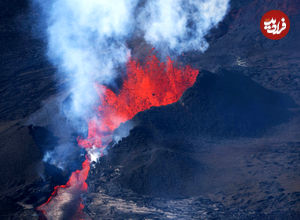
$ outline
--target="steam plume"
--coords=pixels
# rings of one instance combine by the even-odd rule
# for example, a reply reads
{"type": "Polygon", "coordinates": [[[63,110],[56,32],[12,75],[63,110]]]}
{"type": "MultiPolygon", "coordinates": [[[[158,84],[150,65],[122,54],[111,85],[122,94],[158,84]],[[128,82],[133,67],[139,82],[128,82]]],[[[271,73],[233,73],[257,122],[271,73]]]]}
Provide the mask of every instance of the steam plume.
{"type": "Polygon", "coordinates": [[[208,48],[208,44],[204,38],[208,31],[222,20],[227,11],[229,0],[151,0],[146,2],[145,10],[143,10],[140,18],[140,22],[145,33],[145,39],[158,49],[167,48],[173,50],[178,53],[191,50],[199,50],[203,52],[208,48]]]}
{"type": "Polygon", "coordinates": [[[48,54],[50,58],[58,67],[63,79],[67,78],[69,81],[69,88],[72,94],[72,100],[71,107],[73,116],[80,117],[87,116],[90,112],[91,108],[95,101],[96,95],[94,85],[96,82],[107,83],[115,76],[114,67],[127,61],[128,51],[125,45],[125,41],[131,32],[133,25],[132,11],[136,5],[136,0],[60,0],[56,0],[51,3],[45,3],[41,0],[40,3],[49,11],[48,16],[48,27],[47,31],[48,37],[48,54]]]}
{"type": "Polygon", "coordinates": [[[95,83],[104,84],[110,83],[116,75],[116,68],[125,63],[130,55],[130,51],[126,45],[126,41],[132,37],[137,31],[141,31],[146,41],[151,44],[158,50],[167,49],[179,54],[184,51],[195,50],[204,51],[209,47],[204,37],[210,29],[218,24],[224,17],[229,5],[229,0],[150,0],[146,1],[130,0],[32,0],[39,4],[43,9],[47,25],[48,51],[49,58],[58,68],[59,76],[62,80],[67,81],[68,89],[72,96],[67,116],[69,121],[76,123],[79,119],[88,120],[94,115],[93,108],[97,101],[98,95],[94,87],[95,83]]]}

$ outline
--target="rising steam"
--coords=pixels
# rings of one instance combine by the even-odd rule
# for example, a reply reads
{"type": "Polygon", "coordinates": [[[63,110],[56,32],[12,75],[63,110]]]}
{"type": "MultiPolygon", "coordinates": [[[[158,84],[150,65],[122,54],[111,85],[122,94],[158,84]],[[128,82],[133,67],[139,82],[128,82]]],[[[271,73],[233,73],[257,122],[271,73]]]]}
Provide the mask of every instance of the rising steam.
{"type": "Polygon", "coordinates": [[[109,84],[117,74],[117,68],[125,64],[130,56],[130,51],[125,43],[136,33],[142,33],[145,40],[159,51],[168,50],[178,54],[185,51],[196,50],[203,52],[207,49],[208,45],[204,37],[212,27],[216,26],[224,17],[229,6],[229,0],[150,0],[146,1],[130,0],[34,0],[43,10],[44,19],[47,25],[48,55],[53,64],[57,66],[60,78],[67,83],[67,88],[70,93],[71,100],[69,104],[69,111],[65,112],[67,119],[75,124],[80,120],[89,121],[94,115],[94,107],[99,98],[95,88],[95,84],[109,84]]]}
{"type": "Polygon", "coordinates": [[[142,12],[140,19],[143,31],[144,31],[146,40],[158,49],[167,48],[179,53],[191,50],[198,50],[203,52],[208,48],[208,44],[204,38],[208,31],[222,20],[227,11],[229,0],[152,0],[147,2],[145,8],[142,12]]]}
{"type": "Polygon", "coordinates": [[[68,115],[71,117],[85,117],[89,115],[91,108],[95,101],[96,95],[94,85],[96,82],[107,83],[115,76],[114,68],[118,65],[125,63],[128,56],[128,50],[125,45],[125,40],[128,38],[134,24],[132,16],[135,6],[136,0],[57,0],[45,4],[44,0],[40,0],[40,2],[48,12],[48,27],[47,31],[48,37],[48,54],[51,60],[58,67],[63,79],[69,79],[69,86],[72,96],[71,110],[73,115],[68,115]]]}
{"type": "MultiPolygon", "coordinates": [[[[88,156],[82,165],[82,169],[73,172],[67,184],[56,187],[53,194],[46,203],[37,208],[51,219],[80,219],[81,211],[83,207],[80,198],[81,193],[87,190],[86,180],[90,169],[90,162],[97,160],[103,152],[98,149],[105,149],[111,138],[114,130],[123,122],[133,117],[137,112],[157,106],[176,102],[185,89],[193,84],[199,72],[188,67],[181,69],[173,68],[172,60],[168,60],[166,64],[160,64],[156,57],[152,57],[151,63],[161,69],[150,73],[130,59],[130,50],[127,46],[127,41],[138,35],[142,35],[147,43],[151,44],[160,52],[169,51],[176,54],[190,50],[206,51],[208,44],[204,37],[212,27],[222,20],[227,10],[229,0],[126,0],[32,0],[39,4],[43,10],[47,26],[48,57],[58,69],[58,74],[62,81],[66,83],[70,96],[61,103],[61,111],[72,126],[80,132],[83,126],[82,121],[88,122],[89,126],[88,138],[84,139],[78,139],[78,144],[87,150],[88,156]],[[110,84],[118,73],[118,69],[128,62],[128,79],[123,82],[126,86],[117,94],[107,88],[102,91],[102,97],[99,98],[100,89],[96,85],[110,84]],[[144,99],[137,101],[135,91],[148,100],[147,105],[144,99]],[[96,107],[102,99],[102,105],[98,106],[99,112],[96,111],[96,107]],[[144,82],[144,77],[148,77],[148,84],[144,82]],[[159,92],[150,92],[155,88],[159,92]],[[128,99],[134,100],[129,104],[128,99]],[[130,76],[135,80],[129,80],[130,76]]],[[[68,136],[60,139],[59,145],[51,152],[46,153],[44,160],[64,169],[69,161],[72,132],[66,127],[55,121],[60,134],[68,136]]],[[[117,141],[129,132],[127,127],[126,132],[120,130],[114,139],[117,141]]],[[[122,125],[119,129],[125,129],[122,125]]]]}

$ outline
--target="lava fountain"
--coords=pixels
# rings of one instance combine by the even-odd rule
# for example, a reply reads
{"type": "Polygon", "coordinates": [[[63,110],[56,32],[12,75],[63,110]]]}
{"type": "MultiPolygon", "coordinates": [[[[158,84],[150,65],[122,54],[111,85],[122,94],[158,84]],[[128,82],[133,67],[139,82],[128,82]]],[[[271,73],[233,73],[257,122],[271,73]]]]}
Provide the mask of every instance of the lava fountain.
{"type": "Polygon", "coordinates": [[[97,109],[96,117],[90,120],[88,124],[88,133],[87,138],[78,137],[77,141],[79,146],[85,148],[88,152],[85,160],[82,165],[82,169],[73,172],[69,180],[66,185],[56,186],[48,201],[37,208],[42,214],[44,218],[51,219],[58,219],[62,218],[75,219],[84,219],[82,210],[84,207],[81,201],[81,194],[87,191],[87,186],[86,181],[90,167],[90,163],[93,159],[89,153],[91,149],[96,149],[103,150],[112,140],[113,131],[122,123],[131,119],[139,112],[144,111],[154,106],[167,105],[178,101],[184,91],[193,85],[198,74],[198,70],[194,70],[189,65],[183,68],[176,66],[169,57],[166,62],[160,62],[156,55],[152,55],[147,58],[145,63],[141,64],[134,59],[130,59],[127,64],[127,75],[123,82],[122,88],[117,93],[103,85],[95,85],[99,94],[100,104],[97,109]]]}

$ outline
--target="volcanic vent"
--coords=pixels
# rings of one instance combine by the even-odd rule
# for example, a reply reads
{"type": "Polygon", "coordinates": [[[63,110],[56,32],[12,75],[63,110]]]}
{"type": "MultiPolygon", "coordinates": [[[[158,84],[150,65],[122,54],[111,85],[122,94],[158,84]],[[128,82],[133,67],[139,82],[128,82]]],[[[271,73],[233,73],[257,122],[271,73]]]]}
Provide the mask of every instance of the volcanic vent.
{"type": "Polygon", "coordinates": [[[94,152],[100,151],[100,155],[106,147],[108,143],[112,141],[112,135],[114,130],[122,123],[130,119],[139,112],[144,111],[154,106],[167,105],[178,101],[184,91],[193,85],[198,74],[198,70],[194,70],[189,66],[182,68],[176,66],[169,57],[166,62],[160,62],[156,55],[152,55],[147,58],[146,63],[142,64],[131,58],[127,64],[127,75],[123,82],[122,87],[118,93],[114,92],[104,85],[97,85],[96,88],[99,92],[99,97],[101,105],[98,108],[98,112],[97,117],[91,119],[88,125],[88,134],[86,138],[78,137],[78,145],[86,149],[88,153],[85,160],[82,165],[82,170],[78,170],[73,172],[67,184],[55,187],[54,191],[46,203],[40,206],[38,210],[49,219],[56,217],[57,218],[67,215],[69,217],[79,218],[84,214],[82,213],[83,205],[79,195],[87,190],[86,180],[88,175],[90,163],[95,157],[94,152]]]}

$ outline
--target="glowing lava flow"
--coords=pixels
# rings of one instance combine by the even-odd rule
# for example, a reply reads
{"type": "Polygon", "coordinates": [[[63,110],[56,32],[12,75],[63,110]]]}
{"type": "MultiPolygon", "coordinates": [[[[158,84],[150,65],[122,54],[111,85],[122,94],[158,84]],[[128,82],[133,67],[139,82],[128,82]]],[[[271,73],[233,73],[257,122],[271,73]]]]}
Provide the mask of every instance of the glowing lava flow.
{"type": "Polygon", "coordinates": [[[184,91],[194,83],[198,74],[198,70],[195,70],[188,66],[182,69],[176,68],[174,67],[174,63],[168,58],[166,63],[160,62],[156,56],[152,55],[148,59],[146,63],[142,66],[135,60],[130,60],[127,65],[127,77],[124,81],[121,89],[118,94],[103,86],[98,86],[100,96],[101,100],[101,104],[98,108],[98,117],[89,122],[89,130],[87,139],[78,139],[78,144],[85,148],[90,148],[94,146],[98,148],[105,147],[109,141],[112,133],[121,123],[131,119],[139,112],[146,110],[153,106],[158,106],[170,104],[178,101],[184,91]]]}
{"type": "MultiPolygon", "coordinates": [[[[100,148],[104,149],[112,139],[112,133],[121,123],[131,119],[139,112],[146,110],[153,106],[158,106],[170,104],[176,102],[187,88],[193,85],[199,70],[195,70],[188,66],[184,68],[175,68],[173,62],[168,58],[167,63],[160,62],[156,56],[149,56],[145,64],[141,65],[136,61],[132,59],[127,63],[127,77],[124,79],[122,89],[117,93],[102,85],[97,86],[99,93],[101,104],[98,108],[98,112],[97,117],[89,121],[88,137],[85,139],[78,138],[78,144],[82,147],[88,150],[92,148],[100,148]]],[[[67,203],[74,203],[74,198],[79,201],[75,207],[78,209],[73,212],[72,219],[81,219],[80,214],[83,206],[80,202],[80,193],[85,192],[87,188],[86,180],[89,172],[90,158],[87,158],[80,171],[76,171],[71,175],[70,179],[66,185],[57,186],[51,196],[45,204],[41,205],[38,209],[48,218],[53,218],[53,214],[62,216],[62,211],[67,203]]]]}
{"type": "Polygon", "coordinates": [[[86,182],[90,168],[90,163],[87,158],[82,165],[82,169],[74,171],[71,175],[68,181],[65,185],[56,186],[48,201],[37,208],[43,215],[41,219],[45,218],[50,219],[66,219],[64,218],[73,219],[81,219],[83,215],[82,211],[84,207],[81,202],[81,198],[80,197],[82,192],[87,192],[87,186],[86,182]],[[68,211],[65,213],[66,209],[68,211]]]}

